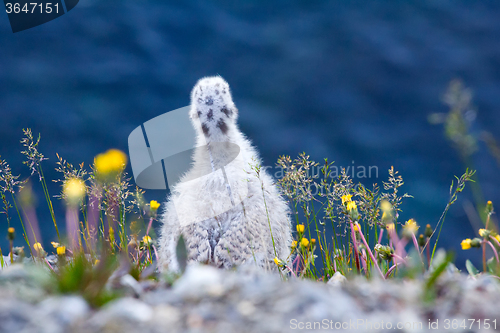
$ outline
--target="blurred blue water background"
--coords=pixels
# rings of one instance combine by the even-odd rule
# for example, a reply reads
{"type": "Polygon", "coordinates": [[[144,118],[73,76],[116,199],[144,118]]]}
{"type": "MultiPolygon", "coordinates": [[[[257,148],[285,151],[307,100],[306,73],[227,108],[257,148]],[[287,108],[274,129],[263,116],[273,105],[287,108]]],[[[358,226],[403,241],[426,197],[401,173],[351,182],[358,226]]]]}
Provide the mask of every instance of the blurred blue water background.
{"type": "MultiPolygon", "coordinates": [[[[357,179],[367,185],[387,179],[387,169],[393,166],[404,176],[404,190],[414,196],[403,204],[402,220],[414,217],[420,225],[435,224],[447,202],[449,186],[454,175],[461,175],[465,169],[458,155],[444,138],[442,126],[431,126],[426,119],[430,113],[448,111],[440,99],[451,79],[460,78],[473,89],[478,114],[474,131],[488,130],[496,134],[500,124],[500,3],[496,1],[475,2],[450,0],[404,1],[250,1],[236,3],[199,1],[82,0],[75,9],[58,19],[32,29],[12,34],[6,13],[0,17],[0,155],[10,163],[15,173],[26,177],[30,173],[22,163],[20,140],[23,128],[29,127],[42,135],[40,149],[49,159],[43,167],[48,180],[61,177],[54,170],[56,152],[73,164],[92,162],[95,155],[112,147],[127,151],[127,137],[134,128],[157,115],[189,104],[189,93],[196,81],[203,76],[219,74],[231,84],[234,100],[240,111],[240,126],[258,148],[266,165],[273,165],[279,155],[306,152],[319,162],[326,156],[340,166],[378,166],[379,178],[357,179]]],[[[459,246],[461,239],[474,236],[476,231],[465,214],[463,204],[473,199],[467,190],[448,214],[440,245],[457,251],[459,265],[463,264],[465,255],[479,257],[479,251],[463,252],[459,246]]],[[[485,197],[500,206],[499,169],[483,144],[474,159],[485,197]]],[[[39,184],[35,182],[34,187],[39,197],[37,210],[46,247],[55,239],[55,232],[39,184]]],[[[150,190],[147,198],[162,201],[164,193],[150,190]]],[[[64,220],[63,204],[55,202],[59,222],[64,220]]],[[[50,183],[50,194],[58,194],[59,186],[50,183]]],[[[2,235],[1,245],[6,252],[6,241],[2,235]]]]}

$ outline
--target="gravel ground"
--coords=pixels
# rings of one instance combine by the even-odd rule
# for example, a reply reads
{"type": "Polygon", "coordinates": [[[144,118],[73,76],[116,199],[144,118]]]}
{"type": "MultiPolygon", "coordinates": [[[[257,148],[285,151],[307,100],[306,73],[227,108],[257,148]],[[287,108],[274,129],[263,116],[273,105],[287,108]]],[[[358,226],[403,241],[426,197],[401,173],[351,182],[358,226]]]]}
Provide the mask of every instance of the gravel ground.
{"type": "Polygon", "coordinates": [[[496,331],[492,323],[500,324],[500,282],[490,277],[481,277],[474,280],[461,273],[449,271],[442,275],[436,285],[436,300],[424,304],[421,293],[423,282],[419,280],[366,281],[362,278],[346,281],[340,276],[335,276],[328,284],[295,279],[284,282],[277,276],[247,268],[236,271],[226,271],[207,266],[190,266],[182,277],[170,287],[159,283],[151,289],[151,284],[140,284],[127,275],[119,279],[128,296],[113,301],[98,310],[92,309],[82,297],[75,295],[56,296],[48,294],[43,286],[48,276],[46,271],[25,265],[15,265],[0,271],[0,332],[45,332],[49,333],[68,332],[142,332],[269,332],[310,331],[337,331],[341,330],[386,332],[391,331],[418,332],[436,331],[471,332],[484,332],[485,319],[489,319],[490,331],[496,331]],[[429,328],[430,321],[434,327],[429,328]],[[467,328],[458,326],[466,324],[467,328]]]}

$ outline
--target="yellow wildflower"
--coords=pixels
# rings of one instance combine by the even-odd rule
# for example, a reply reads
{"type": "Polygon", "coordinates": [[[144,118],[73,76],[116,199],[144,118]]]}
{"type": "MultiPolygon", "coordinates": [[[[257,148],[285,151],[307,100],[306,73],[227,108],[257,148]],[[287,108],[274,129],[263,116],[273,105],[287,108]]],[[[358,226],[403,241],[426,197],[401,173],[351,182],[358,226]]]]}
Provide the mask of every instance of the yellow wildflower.
{"type": "Polygon", "coordinates": [[[142,240],[145,245],[150,245],[152,242],[152,240],[150,236],[146,235],[147,236],[144,236],[142,240]]]}
{"type": "Polygon", "coordinates": [[[390,202],[386,200],[383,200],[380,205],[380,208],[382,212],[382,217],[381,219],[382,223],[386,224],[392,222],[393,218],[393,208],[390,202]]]}
{"type": "Polygon", "coordinates": [[[43,251],[43,247],[42,247],[41,243],[37,242],[33,245],[34,250],[35,250],[39,253],[41,253],[43,251]]]}
{"type": "Polygon", "coordinates": [[[425,229],[424,233],[426,237],[431,237],[433,233],[433,230],[430,224],[427,224],[425,229]]]}
{"type": "Polygon", "coordinates": [[[150,207],[151,211],[156,211],[160,206],[160,204],[156,201],[155,200],[151,200],[150,203],[150,207]]]}
{"type": "Polygon", "coordinates": [[[312,238],[311,237],[310,243],[314,246],[316,242],[316,239],[312,238]]]}
{"type": "Polygon", "coordinates": [[[15,231],[16,230],[12,227],[9,227],[8,230],[8,239],[11,241],[13,241],[15,237],[14,233],[15,231]]]}
{"type": "Polygon", "coordinates": [[[298,233],[303,233],[305,229],[305,226],[302,224],[298,224],[296,228],[298,233]]]}
{"type": "Polygon", "coordinates": [[[66,247],[64,246],[58,246],[56,250],[58,255],[61,256],[65,255],[66,251],[66,247]]]}
{"type": "Polygon", "coordinates": [[[486,210],[488,214],[491,214],[493,211],[493,205],[492,201],[488,201],[486,206],[486,210]]]}
{"type": "Polygon", "coordinates": [[[420,234],[418,240],[418,244],[421,248],[422,247],[424,246],[426,242],[425,243],[424,235],[422,234],[420,234]]]}
{"type": "Polygon", "coordinates": [[[51,242],[51,244],[56,250],[60,245],[60,244],[56,242],[51,242]]]}
{"type": "Polygon", "coordinates": [[[94,266],[97,266],[100,262],[99,258],[98,260],[97,258],[94,263],[94,266]]]}
{"type": "Polygon", "coordinates": [[[353,228],[355,232],[359,232],[360,231],[359,226],[358,222],[357,224],[356,222],[353,226],[353,228]]]}
{"type": "Polygon", "coordinates": [[[359,216],[359,212],[358,212],[356,203],[353,201],[349,201],[347,204],[347,209],[352,220],[358,220],[359,216]]]}
{"type": "Polygon", "coordinates": [[[500,235],[497,234],[494,238],[500,243],[500,235]]]}
{"type": "Polygon", "coordinates": [[[125,167],[127,163],[127,158],[126,154],[119,150],[115,149],[109,149],[109,150],[96,156],[94,160],[95,170],[100,174],[105,176],[113,174],[114,175],[122,171],[125,167]]]}
{"type": "Polygon", "coordinates": [[[63,194],[65,199],[71,204],[79,204],[85,195],[86,191],[86,187],[84,182],[78,178],[70,178],[64,182],[63,189],[63,194]]]}
{"type": "Polygon", "coordinates": [[[296,248],[297,244],[297,242],[295,239],[293,242],[292,240],[291,246],[292,248],[296,248]]]}
{"type": "Polygon", "coordinates": [[[481,237],[486,238],[490,235],[490,231],[485,229],[481,228],[478,232],[481,237]]]}
{"type": "Polygon", "coordinates": [[[412,234],[414,234],[418,231],[419,227],[414,219],[409,219],[403,226],[403,233],[405,237],[412,237],[412,234]]]}
{"type": "Polygon", "coordinates": [[[394,231],[395,230],[395,226],[394,223],[391,223],[386,225],[386,229],[390,232],[394,231]]]}
{"type": "Polygon", "coordinates": [[[352,195],[346,194],[347,195],[343,195],[341,198],[343,206],[346,203],[350,202],[352,197],[352,195]]]}
{"type": "Polygon", "coordinates": [[[463,250],[467,250],[471,248],[471,239],[467,238],[469,239],[466,239],[461,242],[461,246],[463,250]]]}
{"type": "Polygon", "coordinates": [[[405,227],[415,232],[417,231],[419,227],[414,219],[410,219],[405,223],[404,227],[405,227]]]}
{"type": "Polygon", "coordinates": [[[387,200],[383,200],[380,205],[381,210],[384,212],[388,212],[392,211],[392,207],[391,203],[387,200]]]}
{"type": "Polygon", "coordinates": [[[302,238],[301,242],[301,246],[303,247],[307,247],[309,244],[309,240],[306,238],[302,238]]]}
{"type": "Polygon", "coordinates": [[[276,257],[274,259],[275,264],[279,267],[281,268],[285,267],[286,263],[285,262],[281,260],[276,257]]]}

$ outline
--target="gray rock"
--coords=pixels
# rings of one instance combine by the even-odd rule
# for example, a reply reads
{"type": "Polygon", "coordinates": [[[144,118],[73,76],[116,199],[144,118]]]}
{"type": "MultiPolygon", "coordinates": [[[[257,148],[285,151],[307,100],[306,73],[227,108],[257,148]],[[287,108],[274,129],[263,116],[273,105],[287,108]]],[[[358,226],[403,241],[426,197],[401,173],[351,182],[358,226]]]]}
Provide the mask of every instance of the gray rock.
{"type": "Polygon", "coordinates": [[[46,317],[42,315],[37,311],[37,307],[28,303],[14,299],[4,300],[0,300],[0,332],[29,332],[52,333],[64,333],[63,328],[55,322],[55,320],[51,317],[46,317]]]}
{"type": "Polygon", "coordinates": [[[204,265],[190,264],[187,268],[183,276],[174,283],[173,287],[175,292],[186,298],[198,299],[207,296],[218,297],[223,295],[226,291],[233,284],[234,276],[225,274],[219,269],[212,266],[204,265]]]}
{"type": "Polygon", "coordinates": [[[86,301],[80,296],[61,296],[57,297],[51,297],[39,303],[40,313],[45,317],[50,317],[58,321],[62,326],[70,326],[87,317],[90,311],[90,308],[86,301]]]}
{"type": "Polygon", "coordinates": [[[341,285],[347,281],[346,277],[342,275],[339,271],[338,271],[334,273],[334,275],[329,280],[327,284],[334,287],[337,287],[341,285]]]}
{"type": "Polygon", "coordinates": [[[0,271],[0,288],[6,291],[4,293],[0,293],[0,297],[8,295],[16,296],[19,299],[34,303],[40,301],[46,297],[47,293],[44,287],[50,283],[50,276],[48,270],[33,264],[14,264],[0,271]]]}
{"type": "Polygon", "coordinates": [[[111,322],[120,322],[137,323],[146,322],[152,319],[153,315],[153,309],[145,303],[137,299],[126,297],[111,302],[105,306],[102,310],[95,314],[92,320],[97,326],[104,326],[111,322]]]}
{"type": "Polygon", "coordinates": [[[126,295],[136,297],[138,297],[143,294],[143,289],[141,284],[134,278],[129,274],[125,274],[116,280],[118,281],[113,284],[113,289],[124,291],[126,295]]]}
{"type": "MultiPolygon", "coordinates": [[[[52,296],[39,302],[19,296],[36,289],[36,274],[28,267],[13,265],[0,274],[0,332],[66,332],[79,333],[102,332],[206,332],[290,332],[299,330],[300,325],[328,324],[329,329],[333,331],[340,325],[362,331],[370,331],[370,325],[380,325],[383,321],[385,329],[376,330],[382,332],[392,332],[398,323],[422,323],[422,327],[402,328],[401,332],[428,332],[428,318],[438,319],[440,323],[445,319],[486,318],[500,322],[500,284],[498,280],[486,275],[481,275],[474,279],[455,271],[450,274],[444,272],[434,284],[435,294],[432,302],[423,303],[424,279],[405,280],[397,279],[386,280],[357,277],[347,281],[338,274],[336,280],[331,279],[328,283],[297,279],[282,281],[279,275],[243,269],[228,271],[202,265],[190,265],[183,276],[178,279],[171,288],[162,283],[141,293],[138,299],[126,297],[110,302],[102,308],[91,310],[81,296],[52,296]],[[336,283],[342,287],[331,287],[336,283]]],[[[121,276],[122,284],[135,285],[126,274],[121,276]]]]}

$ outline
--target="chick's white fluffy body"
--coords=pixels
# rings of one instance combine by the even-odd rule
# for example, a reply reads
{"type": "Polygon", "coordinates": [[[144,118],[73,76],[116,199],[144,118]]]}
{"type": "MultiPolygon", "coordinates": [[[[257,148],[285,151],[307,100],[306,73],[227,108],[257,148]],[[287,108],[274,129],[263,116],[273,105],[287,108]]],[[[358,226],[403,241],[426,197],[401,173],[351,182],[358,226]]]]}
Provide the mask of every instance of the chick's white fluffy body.
{"type": "Polygon", "coordinates": [[[271,176],[262,168],[259,173],[250,165],[260,165],[261,161],[256,150],[241,132],[236,123],[238,111],[233,102],[228,83],[219,76],[204,78],[198,81],[191,94],[191,102],[190,117],[197,134],[197,147],[194,152],[192,167],[173,188],[165,206],[162,217],[161,236],[159,242],[159,269],[179,271],[179,264],[176,258],[176,247],[180,234],[184,237],[188,253],[188,261],[206,262],[221,267],[228,268],[238,265],[254,263],[262,267],[276,267],[273,262],[274,256],[286,260],[290,253],[291,234],[289,208],[276,187],[271,176]]]}

